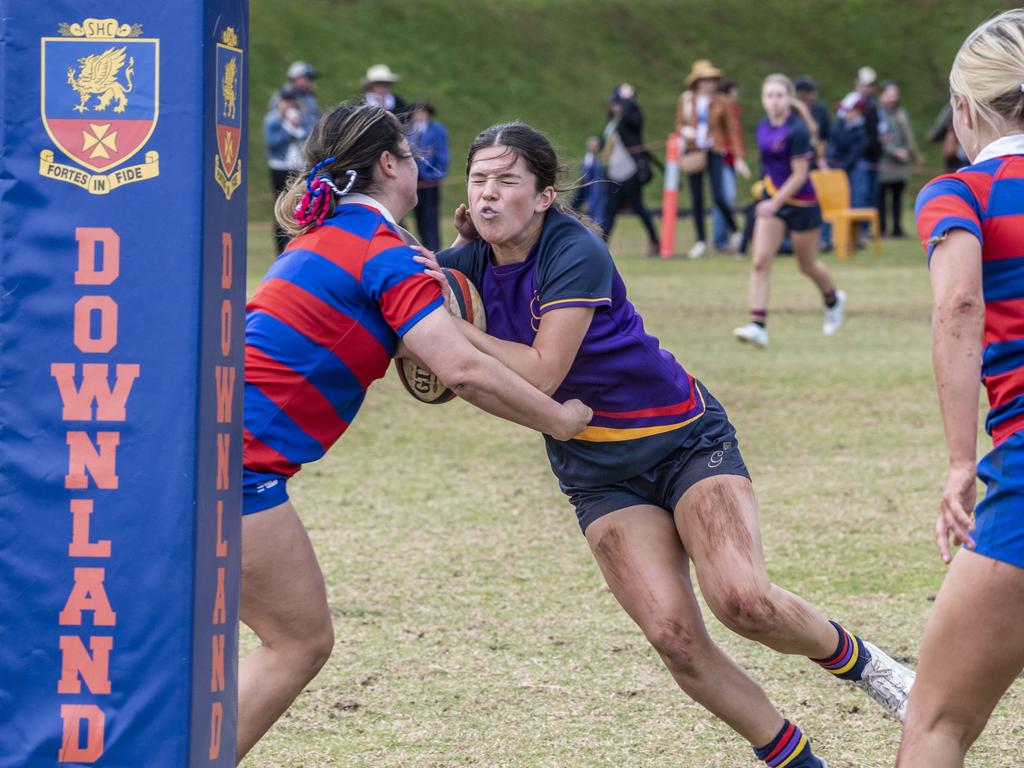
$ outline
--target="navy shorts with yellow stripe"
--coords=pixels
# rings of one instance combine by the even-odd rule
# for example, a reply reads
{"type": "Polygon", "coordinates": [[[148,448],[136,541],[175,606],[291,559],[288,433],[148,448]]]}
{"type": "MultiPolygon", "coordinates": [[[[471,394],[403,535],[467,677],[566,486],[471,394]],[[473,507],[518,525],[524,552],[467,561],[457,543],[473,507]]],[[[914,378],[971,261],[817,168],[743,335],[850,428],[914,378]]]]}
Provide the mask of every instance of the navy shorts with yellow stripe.
{"type": "Polygon", "coordinates": [[[1024,569],[1024,431],[1012,435],[984,457],[978,464],[978,476],[987,486],[986,494],[975,508],[975,530],[971,536],[976,544],[974,552],[1024,569]]]}
{"type": "Polygon", "coordinates": [[[561,488],[575,508],[579,524],[583,532],[594,521],[611,512],[637,505],[654,505],[672,512],[686,491],[698,482],[709,477],[724,475],[750,476],[740,452],[734,428],[721,404],[704,388],[706,411],[696,423],[699,427],[688,440],[673,450],[653,467],[637,475],[622,481],[598,487],[583,487],[560,483],[561,488]]]}

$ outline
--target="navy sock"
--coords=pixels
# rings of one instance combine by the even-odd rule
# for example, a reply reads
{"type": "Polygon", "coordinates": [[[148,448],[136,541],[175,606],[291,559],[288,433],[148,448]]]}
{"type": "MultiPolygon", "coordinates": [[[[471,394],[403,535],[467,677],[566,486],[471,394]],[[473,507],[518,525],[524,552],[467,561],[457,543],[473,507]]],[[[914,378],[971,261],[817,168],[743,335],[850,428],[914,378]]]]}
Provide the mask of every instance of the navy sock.
{"type": "Polygon", "coordinates": [[[824,768],[824,762],[814,755],[810,746],[810,742],[795,723],[785,720],[782,728],[773,740],[764,746],[753,749],[757,758],[771,768],[824,768]]]}
{"type": "Polygon", "coordinates": [[[864,668],[871,658],[870,652],[859,637],[849,632],[835,621],[829,621],[837,630],[839,637],[835,652],[829,657],[821,659],[810,659],[838,678],[853,681],[860,680],[864,668]]]}

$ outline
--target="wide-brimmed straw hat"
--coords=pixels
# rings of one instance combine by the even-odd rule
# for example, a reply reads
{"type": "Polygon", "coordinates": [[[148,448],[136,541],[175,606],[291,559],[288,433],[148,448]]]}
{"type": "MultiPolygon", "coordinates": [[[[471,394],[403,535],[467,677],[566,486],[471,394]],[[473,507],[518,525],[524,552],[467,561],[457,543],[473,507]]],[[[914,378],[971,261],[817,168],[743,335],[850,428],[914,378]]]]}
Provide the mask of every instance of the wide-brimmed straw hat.
{"type": "Polygon", "coordinates": [[[400,79],[398,75],[392,72],[389,66],[385,64],[377,64],[369,67],[363,80],[360,86],[364,89],[374,83],[386,83],[393,84],[399,82],[400,79]]]}
{"type": "Polygon", "coordinates": [[[710,60],[706,59],[699,59],[693,63],[691,70],[685,81],[686,87],[690,88],[698,81],[704,79],[718,79],[723,76],[723,72],[712,64],[710,60]]]}

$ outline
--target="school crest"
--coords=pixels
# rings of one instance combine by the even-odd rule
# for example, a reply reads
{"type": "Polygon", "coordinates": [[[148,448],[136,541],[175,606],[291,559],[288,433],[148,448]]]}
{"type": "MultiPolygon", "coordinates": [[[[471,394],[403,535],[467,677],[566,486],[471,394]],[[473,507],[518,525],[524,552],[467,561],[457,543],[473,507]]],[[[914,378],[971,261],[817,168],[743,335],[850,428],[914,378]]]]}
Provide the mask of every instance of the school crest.
{"type": "Polygon", "coordinates": [[[221,41],[216,46],[216,127],[217,149],[214,171],[215,179],[228,200],[241,183],[242,162],[239,156],[243,111],[242,98],[243,70],[243,54],[237,34],[233,27],[227,27],[222,34],[221,41]]]}
{"type": "Polygon", "coordinates": [[[93,194],[105,194],[124,185],[153,178],[159,175],[158,152],[147,151],[141,163],[125,165],[144,149],[156,126],[159,108],[159,40],[143,38],[141,24],[123,24],[114,19],[89,18],[80,23],[59,25],[58,36],[41,38],[41,114],[44,128],[56,147],[71,163],[58,162],[53,148],[41,151],[39,172],[42,176],[76,185],[93,194]]]}

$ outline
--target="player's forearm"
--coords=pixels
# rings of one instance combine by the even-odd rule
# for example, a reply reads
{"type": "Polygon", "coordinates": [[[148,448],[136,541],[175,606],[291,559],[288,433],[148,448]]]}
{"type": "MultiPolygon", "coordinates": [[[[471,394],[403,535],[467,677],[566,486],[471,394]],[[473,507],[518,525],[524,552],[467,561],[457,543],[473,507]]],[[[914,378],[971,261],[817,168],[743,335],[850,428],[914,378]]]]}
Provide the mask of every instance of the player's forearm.
{"type": "Polygon", "coordinates": [[[561,382],[555,382],[539,351],[528,345],[496,338],[465,321],[458,321],[458,327],[475,348],[498,360],[532,385],[547,394],[553,393],[561,382]]]}
{"type": "Polygon", "coordinates": [[[498,360],[485,354],[479,354],[460,369],[456,383],[445,382],[460,397],[491,414],[561,439],[566,439],[566,415],[562,406],[515,374],[498,360]]]}
{"type": "Polygon", "coordinates": [[[984,323],[984,305],[980,295],[960,293],[937,298],[934,307],[933,332],[933,362],[938,394],[951,465],[968,463],[973,464],[976,458],[982,339],[984,323]]]}

